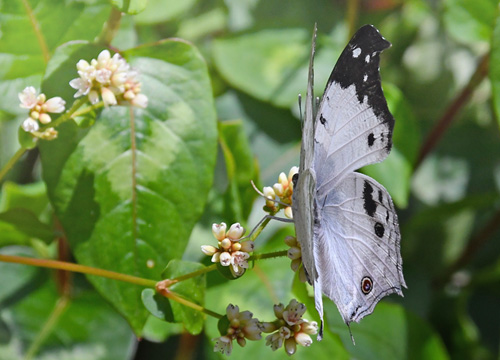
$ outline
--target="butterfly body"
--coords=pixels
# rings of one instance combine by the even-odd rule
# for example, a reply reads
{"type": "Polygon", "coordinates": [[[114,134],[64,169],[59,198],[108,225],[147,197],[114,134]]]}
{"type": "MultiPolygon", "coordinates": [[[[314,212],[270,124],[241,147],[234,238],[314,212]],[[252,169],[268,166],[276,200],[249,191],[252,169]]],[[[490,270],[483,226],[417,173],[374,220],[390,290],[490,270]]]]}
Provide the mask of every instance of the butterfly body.
{"type": "Polygon", "coordinates": [[[392,133],[395,121],[388,109],[381,85],[379,70],[379,54],[390,45],[372,25],[364,25],[353,37],[340,56],[327,83],[323,96],[315,112],[314,107],[313,82],[314,34],[305,109],[299,176],[294,188],[293,201],[293,212],[297,238],[302,248],[302,261],[308,280],[314,287],[316,308],[323,319],[323,294],[334,301],[346,324],[359,320],[371,313],[379,300],[388,294],[395,293],[402,296],[402,287],[406,287],[402,272],[402,261],[400,253],[400,235],[396,212],[390,196],[385,188],[369,177],[355,171],[363,166],[382,161],[390,152],[392,145],[392,133]]]}

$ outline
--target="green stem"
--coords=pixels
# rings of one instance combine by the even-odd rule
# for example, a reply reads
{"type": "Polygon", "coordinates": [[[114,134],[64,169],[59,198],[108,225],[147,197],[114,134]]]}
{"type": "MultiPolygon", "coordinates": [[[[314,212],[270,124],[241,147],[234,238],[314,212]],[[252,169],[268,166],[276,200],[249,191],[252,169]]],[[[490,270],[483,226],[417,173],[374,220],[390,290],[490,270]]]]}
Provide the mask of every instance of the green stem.
{"type": "Polygon", "coordinates": [[[255,260],[261,260],[266,259],[279,257],[283,257],[287,256],[288,251],[286,250],[281,250],[283,251],[278,251],[269,253],[257,254],[252,255],[248,260],[250,261],[255,260]]]}
{"type": "Polygon", "coordinates": [[[38,351],[40,347],[52,332],[55,326],[60,318],[64,313],[69,304],[69,299],[66,295],[59,298],[52,312],[39,333],[28,349],[24,360],[31,360],[35,355],[38,351]]]}
{"type": "Polygon", "coordinates": [[[0,261],[12,263],[16,263],[41,267],[63,270],[99,276],[130,283],[145,287],[154,288],[157,283],[157,281],[120,273],[72,263],[45,259],[41,259],[17,256],[0,254],[0,261]]]}
{"type": "Polygon", "coordinates": [[[67,120],[74,117],[77,112],[78,109],[86,102],[88,101],[87,96],[85,96],[75,101],[70,109],[65,113],[59,117],[55,120],[44,126],[40,129],[40,132],[42,132],[46,129],[50,127],[54,127],[54,128],[62,123],[67,120]]]}
{"type": "Polygon", "coordinates": [[[0,171],[0,182],[3,178],[8,172],[28,149],[24,148],[21,148],[17,150],[17,151],[0,171]]]}
{"type": "Polygon", "coordinates": [[[170,279],[171,283],[175,283],[183,281],[194,277],[199,276],[205,273],[215,270],[217,266],[216,264],[211,264],[213,265],[208,266],[196,271],[182,275],[176,278],[170,279]]]}
{"type": "Polygon", "coordinates": [[[220,319],[224,316],[217,313],[207,309],[184,298],[175,293],[170,291],[166,291],[161,294],[168,298],[177,302],[193,309],[204,313],[210,316],[214,317],[218,319],[220,319]]]}
{"type": "Polygon", "coordinates": [[[90,106],[88,106],[80,110],[74,112],[71,117],[74,118],[85,114],[104,106],[104,102],[102,101],[99,102],[90,106]]]}

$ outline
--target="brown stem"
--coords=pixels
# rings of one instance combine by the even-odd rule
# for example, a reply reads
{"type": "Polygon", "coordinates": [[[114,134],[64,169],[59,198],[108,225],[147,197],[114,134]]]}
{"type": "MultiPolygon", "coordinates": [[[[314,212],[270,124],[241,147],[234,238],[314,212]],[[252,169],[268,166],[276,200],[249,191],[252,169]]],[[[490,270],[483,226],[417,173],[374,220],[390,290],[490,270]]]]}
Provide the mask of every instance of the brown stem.
{"type": "Polygon", "coordinates": [[[415,166],[415,170],[421,164],[426,157],[434,148],[446,131],[460,110],[467,102],[476,88],[488,74],[489,62],[489,53],[483,56],[469,82],[455,98],[448,107],[433,129],[429,134],[422,147],[419,154],[415,166]]]}
{"type": "Polygon", "coordinates": [[[459,257],[445,270],[443,275],[435,281],[435,287],[440,287],[444,285],[456,271],[462,268],[472,260],[474,256],[491,237],[500,225],[500,209],[498,209],[488,223],[475,235],[471,238],[459,257]]]}

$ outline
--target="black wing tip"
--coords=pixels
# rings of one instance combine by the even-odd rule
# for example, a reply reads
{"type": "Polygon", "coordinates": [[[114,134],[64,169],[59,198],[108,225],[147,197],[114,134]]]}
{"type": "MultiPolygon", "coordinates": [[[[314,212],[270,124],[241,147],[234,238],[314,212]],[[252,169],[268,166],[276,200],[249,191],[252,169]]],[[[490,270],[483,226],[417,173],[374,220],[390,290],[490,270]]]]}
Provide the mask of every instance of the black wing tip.
{"type": "Polygon", "coordinates": [[[381,35],[380,31],[373,25],[367,24],[359,28],[358,30],[352,38],[351,42],[357,43],[359,39],[364,39],[364,38],[368,39],[372,42],[374,47],[373,51],[381,52],[386,49],[390,48],[392,45],[385,37],[381,35]]]}

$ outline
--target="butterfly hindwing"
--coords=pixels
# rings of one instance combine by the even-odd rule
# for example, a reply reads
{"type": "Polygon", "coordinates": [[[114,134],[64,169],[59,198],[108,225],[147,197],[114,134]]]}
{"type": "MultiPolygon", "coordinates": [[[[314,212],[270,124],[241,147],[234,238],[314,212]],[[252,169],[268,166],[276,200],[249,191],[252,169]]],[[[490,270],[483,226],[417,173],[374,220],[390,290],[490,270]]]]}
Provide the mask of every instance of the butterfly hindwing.
{"type": "Polygon", "coordinates": [[[314,236],[315,250],[314,256],[317,270],[317,281],[324,293],[335,302],[345,322],[357,321],[372,312],[375,305],[383,297],[392,293],[402,294],[402,286],[406,286],[402,271],[402,261],[400,253],[400,235],[397,217],[392,200],[384,187],[369,177],[359,173],[352,172],[343,178],[324,198],[317,206],[318,217],[315,222],[314,236]]]}

